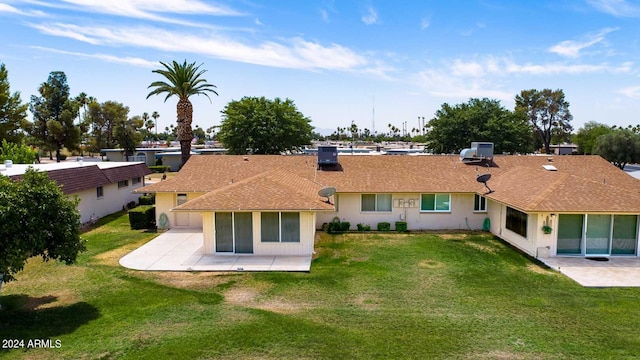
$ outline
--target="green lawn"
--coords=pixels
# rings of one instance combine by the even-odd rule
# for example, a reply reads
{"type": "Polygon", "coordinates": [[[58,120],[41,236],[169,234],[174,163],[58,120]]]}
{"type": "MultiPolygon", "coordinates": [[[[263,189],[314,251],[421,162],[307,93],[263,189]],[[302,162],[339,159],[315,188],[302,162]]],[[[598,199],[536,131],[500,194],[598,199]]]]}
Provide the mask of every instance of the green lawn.
{"type": "Polygon", "coordinates": [[[0,312],[0,339],[59,339],[61,348],[0,351],[0,357],[12,359],[123,359],[308,359],[317,358],[350,359],[454,358],[467,359],[558,359],[634,358],[640,356],[640,288],[604,289],[584,288],[561,275],[540,266],[489,235],[455,234],[447,235],[425,234],[406,235],[350,234],[333,236],[322,234],[316,247],[317,253],[310,273],[203,273],[139,272],[119,267],[118,258],[156,235],[128,229],[127,216],[118,215],[102,221],[103,225],[85,235],[88,250],[73,267],[34,259],[18,277],[19,281],[3,285],[1,300],[5,310],[0,312]]]}

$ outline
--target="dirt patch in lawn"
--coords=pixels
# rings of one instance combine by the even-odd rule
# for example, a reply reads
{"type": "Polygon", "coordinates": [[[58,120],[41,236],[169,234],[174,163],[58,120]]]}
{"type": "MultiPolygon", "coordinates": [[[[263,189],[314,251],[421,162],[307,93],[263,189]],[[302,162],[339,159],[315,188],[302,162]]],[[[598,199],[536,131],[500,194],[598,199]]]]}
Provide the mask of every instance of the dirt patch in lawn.
{"type": "Polygon", "coordinates": [[[115,249],[110,251],[104,252],[93,257],[99,264],[104,265],[115,266],[119,266],[119,261],[120,259],[134,250],[140,247],[149,241],[149,239],[145,239],[138,242],[126,245],[115,249]]]}
{"type": "Polygon", "coordinates": [[[528,270],[536,273],[550,275],[556,273],[544,266],[532,263],[529,263],[526,265],[528,270]]]}
{"type": "Polygon", "coordinates": [[[417,264],[418,268],[429,269],[434,269],[441,268],[445,267],[445,264],[441,262],[431,259],[426,259],[421,261],[417,264]]]}
{"type": "Polygon", "coordinates": [[[264,310],[284,314],[288,314],[297,313],[313,307],[313,305],[293,302],[285,298],[273,298],[267,299],[263,297],[264,291],[252,287],[238,286],[239,287],[234,287],[224,292],[225,301],[230,304],[264,310]]]}
{"type": "Polygon", "coordinates": [[[239,274],[219,272],[143,272],[131,271],[138,277],[155,281],[165,286],[182,289],[191,290],[202,290],[211,289],[226,283],[233,281],[235,277],[240,276],[239,274]]]}
{"type": "Polygon", "coordinates": [[[452,234],[438,234],[439,237],[446,240],[463,240],[467,238],[467,234],[459,233],[456,233],[452,234]]]}

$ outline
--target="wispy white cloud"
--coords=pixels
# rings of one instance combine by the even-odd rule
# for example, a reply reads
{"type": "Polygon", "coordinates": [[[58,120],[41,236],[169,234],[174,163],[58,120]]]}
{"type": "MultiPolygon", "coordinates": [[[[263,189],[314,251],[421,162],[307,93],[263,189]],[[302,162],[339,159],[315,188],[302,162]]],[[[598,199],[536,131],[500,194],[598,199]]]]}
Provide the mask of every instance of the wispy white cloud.
{"type": "Polygon", "coordinates": [[[318,10],[320,11],[321,17],[324,22],[330,22],[329,15],[327,11],[328,10],[322,9],[318,10]]]}
{"type": "Polygon", "coordinates": [[[640,4],[634,4],[626,0],[586,0],[589,4],[599,11],[615,16],[620,17],[640,17],[640,4]]]}
{"type": "Polygon", "coordinates": [[[277,42],[273,41],[268,41],[256,44],[244,43],[215,32],[196,35],[192,32],[176,32],[150,27],[113,27],[97,27],[55,23],[45,25],[37,24],[32,26],[45,34],[70,38],[95,45],[124,46],[147,48],[171,52],[192,53],[233,61],[276,67],[312,70],[366,71],[370,64],[367,59],[348,48],[337,44],[324,45],[298,37],[277,42]]]}
{"type": "Polygon", "coordinates": [[[5,13],[31,17],[43,17],[47,15],[43,12],[38,10],[22,10],[8,4],[2,3],[0,3],[0,14],[5,13]]]}
{"type": "Polygon", "coordinates": [[[530,63],[520,64],[509,58],[499,58],[490,56],[479,60],[472,60],[454,59],[443,63],[441,67],[420,71],[417,76],[417,81],[420,86],[433,95],[454,98],[477,97],[491,97],[503,100],[508,100],[513,96],[512,92],[503,90],[504,83],[511,81],[510,77],[519,75],[536,76],[550,76],[596,74],[602,73],[615,74],[634,74],[636,71],[633,63],[627,62],[618,65],[602,64],[579,64],[545,63],[538,64],[530,63]]]}
{"type": "Polygon", "coordinates": [[[635,99],[640,99],[640,86],[631,86],[633,87],[629,87],[623,88],[617,91],[618,93],[630,98],[635,99]]]}
{"type": "Polygon", "coordinates": [[[88,54],[84,53],[67,51],[63,50],[45,47],[37,46],[32,46],[31,48],[47,52],[56,53],[75,56],[78,57],[96,59],[107,62],[125,64],[148,68],[156,68],[158,65],[158,63],[153,61],[148,61],[148,60],[136,57],[121,57],[105,54],[88,54]]]}
{"type": "Polygon", "coordinates": [[[362,22],[366,24],[367,25],[372,25],[378,23],[378,14],[376,10],[371,6],[369,6],[366,10],[365,14],[363,14],[361,18],[362,22]]]}
{"type": "Polygon", "coordinates": [[[605,41],[605,35],[611,32],[618,30],[617,28],[606,28],[594,33],[586,35],[584,40],[580,41],[572,40],[565,40],[551,47],[548,51],[562,56],[575,58],[580,56],[582,50],[589,48],[597,44],[605,41]]]}
{"type": "Polygon", "coordinates": [[[185,14],[205,14],[217,16],[234,16],[241,15],[241,13],[228,7],[214,5],[198,0],[138,0],[116,1],[94,0],[63,0],[66,4],[71,4],[77,9],[79,7],[87,11],[131,17],[149,18],[154,17],[156,13],[185,14]]]}
{"type": "Polygon", "coordinates": [[[420,23],[420,28],[423,30],[429,27],[430,25],[430,19],[426,18],[423,18],[420,23]]]}

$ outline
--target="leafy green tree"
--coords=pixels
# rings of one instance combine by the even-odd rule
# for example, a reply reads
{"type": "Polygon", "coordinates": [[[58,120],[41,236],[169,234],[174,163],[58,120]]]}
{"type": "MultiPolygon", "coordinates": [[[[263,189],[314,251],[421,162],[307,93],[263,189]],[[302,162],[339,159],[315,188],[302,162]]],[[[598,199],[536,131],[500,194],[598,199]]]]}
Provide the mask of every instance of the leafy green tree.
{"type": "Polygon", "coordinates": [[[593,154],[596,143],[597,138],[602,135],[605,135],[615,130],[607,125],[593,121],[585,123],[583,127],[578,130],[577,133],[572,136],[572,142],[578,146],[578,154],[593,154]]]}
{"type": "Polygon", "coordinates": [[[18,143],[23,139],[23,134],[21,130],[26,122],[28,104],[22,104],[19,92],[10,93],[10,85],[8,79],[8,72],[4,64],[0,64],[0,140],[6,140],[14,143],[18,143]]]}
{"type": "Polygon", "coordinates": [[[137,147],[143,139],[143,136],[139,130],[144,126],[144,119],[140,116],[135,116],[130,119],[116,122],[113,132],[114,137],[119,147],[125,150],[126,161],[129,161],[129,157],[134,154],[137,147]]]}
{"type": "Polygon", "coordinates": [[[70,264],[74,263],[79,253],[85,250],[84,242],[80,237],[80,215],[77,209],[78,202],[77,198],[72,199],[66,196],[55,182],[49,179],[46,173],[38,172],[31,168],[26,171],[21,180],[13,181],[4,176],[0,176],[0,240],[0,284],[16,279],[14,275],[23,269],[26,262],[30,257],[39,256],[46,260],[58,260],[70,264]]]}
{"type": "Polygon", "coordinates": [[[458,153],[463,149],[469,147],[473,141],[486,141],[493,142],[495,152],[526,153],[532,151],[532,133],[531,128],[522,114],[515,113],[503,108],[498,100],[472,98],[468,102],[452,106],[446,103],[436,112],[435,117],[427,123],[428,131],[424,138],[430,150],[437,153],[458,153]]]}
{"type": "Polygon", "coordinates": [[[191,95],[204,95],[211,101],[208,93],[218,95],[215,90],[216,86],[208,83],[207,80],[200,77],[207,71],[198,69],[201,65],[195,67],[195,62],[187,64],[186,60],[181,64],[173,60],[172,65],[160,62],[164,69],[153,70],[152,72],[162,75],[166,81],[155,81],[147,88],[154,88],[147,96],[147,100],[152,95],[166,94],[165,101],[174,95],[179,98],[177,105],[177,120],[178,126],[177,133],[181,148],[181,161],[183,165],[189,159],[191,150],[191,142],[193,139],[192,123],[193,107],[189,99],[191,95]]]}
{"type": "Polygon", "coordinates": [[[629,163],[640,163],[640,135],[634,133],[628,129],[621,129],[619,130],[615,130],[609,133],[602,135],[597,138],[594,153],[600,155],[604,158],[612,163],[619,168],[622,169],[629,163]]]}
{"type": "Polygon", "coordinates": [[[566,139],[573,129],[570,123],[573,118],[569,110],[569,102],[565,100],[564,92],[560,89],[557,90],[545,89],[541,91],[534,89],[524,90],[515,98],[515,108],[516,112],[524,113],[543,143],[546,153],[550,153],[550,144],[553,138],[566,139]]]}
{"type": "Polygon", "coordinates": [[[240,100],[229,102],[222,111],[223,117],[218,137],[231,154],[245,154],[249,152],[256,154],[279,154],[284,152],[300,150],[303,145],[311,143],[313,128],[310,124],[311,120],[298,111],[293,101],[289,99],[283,101],[278,98],[271,100],[261,97],[245,97],[240,100]]]}
{"type": "Polygon", "coordinates": [[[115,148],[117,144],[117,140],[114,136],[114,132],[118,123],[126,123],[128,118],[129,108],[118,102],[112,101],[107,101],[103,103],[93,102],[89,104],[89,121],[91,125],[90,147],[92,151],[98,152],[102,149],[111,148],[115,148]]]}
{"type": "Polygon", "coordinates": [[[19,144],[9,142],[5,139],[3,139],[0,148],[0,162],[4,162],[6,160],[11,160],[17,164],[33,164],[37,157],[37,151],[23,143],[19,144]]]}
{"type": "Polygon", "coordinates": [[[79,148],[81,136],[79,127],[74,124],[74,119],[78,116],[79,108],[78,102],[70,98],[70,94],[66,76],[63,72],[55,71],[50,73],[48,80],[39,87],[40,96],[31,96],[31,100],[29,108],[33,115],[34,123],[29,126],[29,132],[36,140],[38,144],[48,150],[56,151],[56,160],[60,162],[60,152],[63,147],[72,150],[79,148]]]}

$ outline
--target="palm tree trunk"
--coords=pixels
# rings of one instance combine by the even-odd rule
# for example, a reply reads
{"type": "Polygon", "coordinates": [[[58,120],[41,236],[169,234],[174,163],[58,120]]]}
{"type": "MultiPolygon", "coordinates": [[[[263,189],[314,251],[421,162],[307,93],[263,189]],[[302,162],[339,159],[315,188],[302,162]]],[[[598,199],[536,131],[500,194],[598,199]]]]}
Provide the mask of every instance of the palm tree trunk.
{"type": "Polygon", "coordinates": [[[177,130],[177,136],[180,143],[181,151],[181,161],[183,167],[190,157],[191,147],[191,142],[193,138],[192,123],[193,108],[191,103],[188,98],[185,97],[180,99],[177,105],[177,121],[178,125],[177,130]]]}

